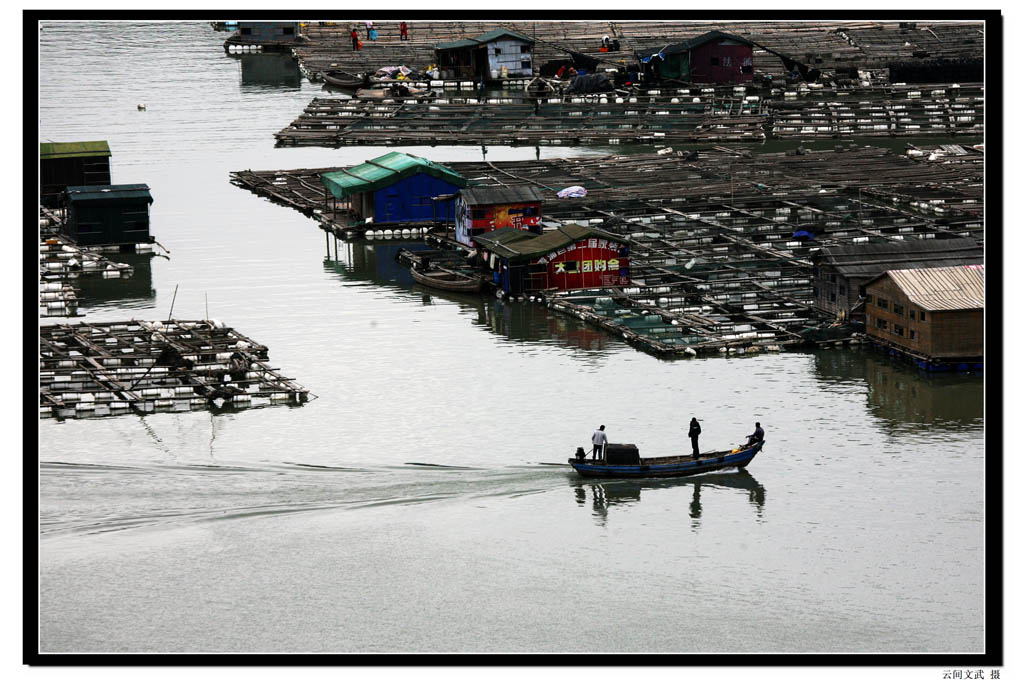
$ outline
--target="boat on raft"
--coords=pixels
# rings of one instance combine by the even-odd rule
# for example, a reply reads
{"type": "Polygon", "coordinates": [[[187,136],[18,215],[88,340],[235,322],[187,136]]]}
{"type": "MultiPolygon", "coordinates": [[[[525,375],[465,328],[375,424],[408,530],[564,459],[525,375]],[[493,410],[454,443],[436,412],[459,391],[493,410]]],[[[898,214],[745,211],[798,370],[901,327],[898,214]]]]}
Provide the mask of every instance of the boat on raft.
{"type": "Polygon", "coordinates": [[[369,79],[365,76],[337,70],[321,71],[321,76],[325,84],[342,89],[355,90],[369,86],[369,79]]]}
{"type": "Polygon", "coordinates": [[[414,280],[418,283],[427,287],[454,292],[481,292],[486,284],[482,275],[476,274],[469,274],[439,266],[418,267],[414,264],[410,269],[414,280]]]}
{"type": "Polygon", "coordinates": [[[752,445],[743,445],[731,450],[702,453],[695,459],[692,454],[672,456],[641,458],[637,447],[632,444],[607,444],[603,459],[587,459],[582,447],[577,448],[576,456],[568,461],[578,475],[585,477],[620,478],[675,477],[701,474],[747,466],[761,450],[764,444],[762,440],[752,445]]]}

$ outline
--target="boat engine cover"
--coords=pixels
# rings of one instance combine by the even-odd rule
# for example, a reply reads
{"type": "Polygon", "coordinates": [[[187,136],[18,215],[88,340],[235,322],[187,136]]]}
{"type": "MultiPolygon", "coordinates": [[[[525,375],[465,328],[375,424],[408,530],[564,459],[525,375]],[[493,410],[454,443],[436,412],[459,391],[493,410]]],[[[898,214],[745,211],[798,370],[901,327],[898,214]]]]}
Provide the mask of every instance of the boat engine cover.
{"type": "Polygon", "coordinates": [[[635,444],[608,443],[605,448],[605,460],[608,464],[631,465],[636,465],[640,464],[640,460],[639,451],[635,444]]]}

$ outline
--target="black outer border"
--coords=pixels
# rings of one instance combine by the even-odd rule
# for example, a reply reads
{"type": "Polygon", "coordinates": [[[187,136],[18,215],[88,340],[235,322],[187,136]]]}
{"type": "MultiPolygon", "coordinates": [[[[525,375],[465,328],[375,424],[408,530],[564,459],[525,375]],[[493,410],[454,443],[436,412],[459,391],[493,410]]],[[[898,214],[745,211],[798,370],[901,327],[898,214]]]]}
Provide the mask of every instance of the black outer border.
{"type": "MultiPolygon", "coordinates": [[[[985,653],[729,653],[711,654],[561,653],[313,654],[221,653],[127,654],[42,653],[38,650],[38,525],[38,311],[37,292],[38,252],[30,237],[38,232],[37,195],[38,161],[37,157],[38,121],[36,98],[28,96],[38,83],[38,20],[190,20],[213,21],[244,14],[237,10],[222,10],[23,10],[23,210],[25,226],[23,284],[24,349],[23,556],[23,663],[32,666],[300,666],[483,666],[857,666],[970,668],[1003,666],[1004,660],[1004,565],[1003,356],[1004,237],[1003,232],[1003,17],[999,10],[787,10],[769,11],[587,10],[579,12],[536,10],[372,10],[375,18],[403,19],[473,19],[566,20],[573,19],[750,21],[755,20],[969,20],[986,22],[985,225],[987,283],[997,285],[986,293],[985,480],[986,515],[985,520],[985,653]]],[[[362,14],[362,10],[313,9],[254,10],[249,15],[262,20],[292,20],[299,17],[362,14]]]]}

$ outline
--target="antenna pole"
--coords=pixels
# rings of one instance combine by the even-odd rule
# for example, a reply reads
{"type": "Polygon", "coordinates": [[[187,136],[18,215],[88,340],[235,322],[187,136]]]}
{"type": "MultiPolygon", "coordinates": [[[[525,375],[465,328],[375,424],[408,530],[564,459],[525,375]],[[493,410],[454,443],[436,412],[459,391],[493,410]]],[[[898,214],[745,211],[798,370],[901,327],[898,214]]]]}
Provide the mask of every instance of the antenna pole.
{"type": "Polygon", "coordinates": [[[173,308],[175,303],[177,291],[178,291],[178,286],[176,283],[176,285],[170,309],[168,316],[168,320],[171,320],[171,316],[173,312],[173,308]]]}

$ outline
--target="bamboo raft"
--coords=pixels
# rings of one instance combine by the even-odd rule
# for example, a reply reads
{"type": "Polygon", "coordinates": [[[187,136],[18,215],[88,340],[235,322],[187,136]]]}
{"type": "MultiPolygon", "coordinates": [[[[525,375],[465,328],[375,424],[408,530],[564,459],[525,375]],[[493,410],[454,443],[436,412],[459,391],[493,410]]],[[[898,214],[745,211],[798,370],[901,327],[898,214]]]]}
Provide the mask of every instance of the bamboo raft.
{"type": "Polygon", "coordinates": [[[311,398],[308,391],[269,365],[267,348],[217,321],[133,321],[40,326],[40,416],[60,419],[210,408],[240,409],[272,404],[303,404],[311,398]]]}

